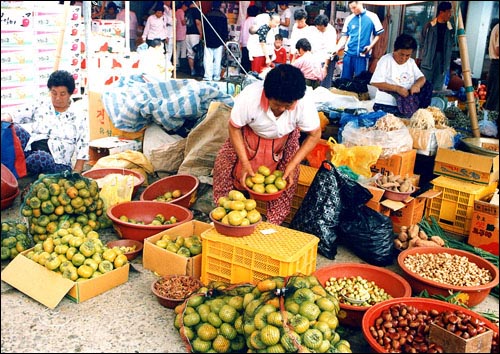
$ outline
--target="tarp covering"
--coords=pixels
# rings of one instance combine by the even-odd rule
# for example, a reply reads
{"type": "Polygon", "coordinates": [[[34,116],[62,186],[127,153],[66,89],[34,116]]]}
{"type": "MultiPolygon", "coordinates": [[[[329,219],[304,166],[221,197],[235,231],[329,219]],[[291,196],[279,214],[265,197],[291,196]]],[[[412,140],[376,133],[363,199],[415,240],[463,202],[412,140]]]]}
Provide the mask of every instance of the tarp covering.
{"type": "Polygon", "coordinates": [[[128,132],[138,132],[153,122],[161,126],[168,132],[173,132],[182,127],[187,120],[196,121],[192,126],[198,124],[206,114],[212,101],[218,101],[233,107],[233,97],[222,91],[216,83],[187,79],[160,81],[146,81],[142,75],[133,75],[131,76],[123,76],[107,91],[102,93],[102,101],[105,109],[116,128],[128,132]]]}

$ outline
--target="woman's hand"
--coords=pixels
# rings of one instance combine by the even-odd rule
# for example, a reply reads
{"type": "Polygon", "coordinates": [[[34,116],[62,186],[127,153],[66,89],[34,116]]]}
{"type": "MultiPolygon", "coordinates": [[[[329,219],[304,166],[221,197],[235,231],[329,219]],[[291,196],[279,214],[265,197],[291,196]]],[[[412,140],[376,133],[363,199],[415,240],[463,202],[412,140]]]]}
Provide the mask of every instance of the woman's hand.
{"type": "Polygon", "coordinates": [[[415,83],[415,85],[414,83],[410,89],[410,94],[415,94],[420,93],[421,89],[420,85],[417,83],[415,83]]]}
{"type": "Polygon", "coordinates": [[[409,96],[410,93],[409,90],[408,90],[401,86],[398,86],[396,91],[400,96],[405,97],[409,96]]]}
{"type": "Polygon", "coordinates": [[[284,172],[283,175],[283,179],[286,180],[287,184],[288,185],[292,184],[294,180],[295,172],[295,167],[290,166],[293,165],[289,163],[286,167],[284,172]]]}
{"type": "Polygon", "coordinates": [[[245,177],[249,177],[247,176],[253,177],[255,174],[252,168],[250,161],[247,160],[247,161],[241,163],[242,168],[241,173],[241,178],[240,182],[242,186],[245,186],[246,185],[245,181],[245,177]]]}

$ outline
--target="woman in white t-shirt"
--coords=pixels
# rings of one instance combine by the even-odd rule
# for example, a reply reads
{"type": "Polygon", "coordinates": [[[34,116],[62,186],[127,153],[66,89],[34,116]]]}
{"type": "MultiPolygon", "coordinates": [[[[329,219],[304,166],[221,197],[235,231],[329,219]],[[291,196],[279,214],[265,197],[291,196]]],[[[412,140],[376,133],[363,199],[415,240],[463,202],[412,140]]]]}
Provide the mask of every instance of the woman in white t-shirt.
{"type": "Polygon", "coordinates": [[[254,176],[260,166],[265,164],[271,171],[278,170],[283,171],[283,178],[290,185],[278,199],[268,202],[267,209],[267,222],[281,224],[290,212],[291,202],[297,186],[299,174],[299,164],[316,145],[321,137],[321,129],[318,114],[312,98],[306,95],[306,85],[304,76],[299,69],[289,64],[281,64],[270,70],[263,81],[258,81],[245,87],[235,99],[228,125],[229,137],[219,151],[215,160],[213,174],[213,195],[215,204],[221,196],[225,196],[233,189],[244,190],[244,176],[254,176]],[[307,135],[300,145],[300,131],[307,135]]]}
{"type": "Polygon", "coordinates": [[[292,28],[289,44],[290,44],[290,49],[289,53],[290,57],[289,59],[291,64],[298,57],[297,54],[296,44],[299,39],[305,38],[311,41],[311,36],[312,36],[310,32],[312,27],[308,26],[306,22],[307,20],[307,13],[304,9],[300,8],[294,11],[294,20],[295,22],[292,28]]]}
{"type": "Polygon", "coordinates": [[[419,94],[426,81],[425,77],[411,56],[417,48],[417,42],[411,35],[405,34],[401,34],[395,41],[393,53],[388,53],[381,57],[372,76],[370,84],[378,88],[375,98],[375,102],[373,107],[374,111],[380,110],[400,116],[402,115],[398,108],[397,99],[398,95],[405,98],[411,95],[415,95],[419,94]]]}

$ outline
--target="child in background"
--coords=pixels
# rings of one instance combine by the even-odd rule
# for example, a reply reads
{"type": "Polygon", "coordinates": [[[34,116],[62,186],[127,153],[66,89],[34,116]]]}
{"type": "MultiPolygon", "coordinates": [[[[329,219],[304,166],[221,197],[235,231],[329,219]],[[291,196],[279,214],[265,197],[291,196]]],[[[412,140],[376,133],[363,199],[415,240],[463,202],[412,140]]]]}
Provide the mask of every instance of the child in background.
{"type": "Polygon", "coordinates": [[[274,48],[275,58],[273,61],[273,67],[280,64],[285,64],[287,59],[287,54],[286,49],[283,45],[283,37],[280,33],[275,35],[274,48]]]}
{"type": "Polygon", "coordinates": [[[297,57],[292,64],[294,66],[300,69],[304,76],[306,80],[306,85],[311,87],[314,89],[319,86],[321,82],[324,78],[326,74],[326,68],[322,68],[321,59],[311,53],[311,43],[305,38],[301,38],[303,39],[298,40],[296,44],[297,54],[296,52],[297,57]]]}

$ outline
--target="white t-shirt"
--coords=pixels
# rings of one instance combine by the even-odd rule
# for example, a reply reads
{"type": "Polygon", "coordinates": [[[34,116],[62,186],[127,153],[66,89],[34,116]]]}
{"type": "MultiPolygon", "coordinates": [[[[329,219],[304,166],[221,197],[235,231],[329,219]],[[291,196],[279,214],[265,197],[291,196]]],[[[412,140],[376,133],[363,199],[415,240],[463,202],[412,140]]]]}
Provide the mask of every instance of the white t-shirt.
{"type": "Polygon", "coordinates": [[[235,98],[235,102],[231,112],[230,123],[237,127],[241,127],[248,125],[258,136],[269,139],[280,138],[288,134],[298,127],[301,131],[308,132],[312,131],[320,126],[319,117],[314,103],[307,95],[298,101],[293,110],[287,110],[277,119],[269,107],[265,112],[261,104],[261,100],[263,93],[263,80],[252,84],[244,88],[235,98]]]}
{"type": "MultiPolygon", "coordinates": [[[[292,31],[290,37],[290,54],[294,54],[298,51],[295,47],[298,40],[302,38],[306,38],[311,42],[311,46],[313,46],[312,40],[313,38],[311,33],[309,32],[317,29],[313,26],[306,26],[302,28],[298,28],[296,22],[293,26],[292,31]]],[[[314,47],[311,49],[314,50],[314,47]]]]}
{"type": "MultiPolygon", "coordinates": [[[[409,90],[411,87],[420,77],[424,76],[412,58],[409,58],[404,64],[400,65],[394,60],[392,53],[388,53],[381,57],[377,64],[371,79],[370,84],[375,83],[380,83],[384,82],[390,84],[401,86],[409,90]]],[[[397,106],[397,102],[393,95],[379,90],[378,89],[375,98],[375,103],[383,104],[393,106],[397,106]]]]}
{"type": "MultiPolygon", "coordinates": [[[[280,14],[280,21],[285,22],[286,18],[291,19],[291,15],[292,16],[290,8],[286,8],[285,10],[279,12],[280,14]]],[[[280,24],[279,29],[284,30],[289,30],[289,27],[280,24]]]]}
{"type": "Polygon", "coordinates": [[[315,55],[317,55],[322,63],[329,59],[332,53],[336,52],[337,44],[337,33],[334,27],[330,24],[328,24],[324,32],[319,31],[315,26],[311,26],[310,35],[308,39],[311,43],[312,50],[310,51],[315,55]]]}

